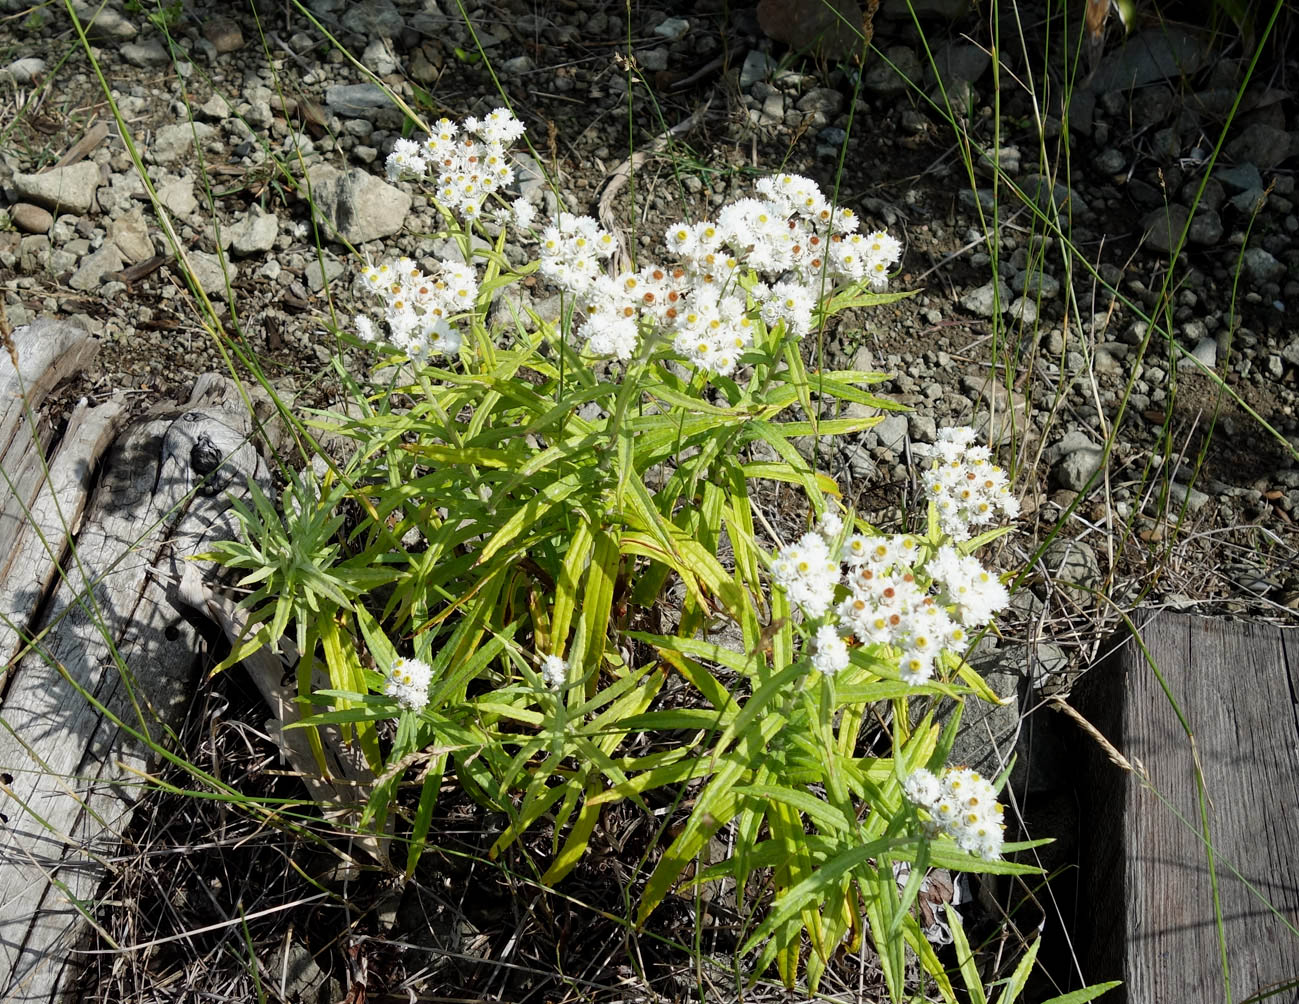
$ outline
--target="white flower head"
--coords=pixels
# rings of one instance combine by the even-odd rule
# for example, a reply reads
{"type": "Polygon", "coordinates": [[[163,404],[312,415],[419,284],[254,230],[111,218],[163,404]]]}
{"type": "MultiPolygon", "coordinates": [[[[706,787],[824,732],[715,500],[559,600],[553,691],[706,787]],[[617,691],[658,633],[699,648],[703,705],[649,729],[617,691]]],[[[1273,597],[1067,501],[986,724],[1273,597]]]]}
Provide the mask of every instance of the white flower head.
{"type": "Polygon", "coordinates": [[[814,639],[815,650],[810,658],[814,669],[827,676],[831,676],[848,667],[850,659],[847,645],[834,626],[824,625],[817,630],[814,639]]]}
{"type": "Polygon", "coordinates": [[[420,660],[397,657],[384,681],[384,694],[395,699],[402,708],[411,711],[418,711],[427,705],[432,671],[430,666],[420,660]]]}
{"type": "Polygon", "coordinates": [[[549,653],[541,658],[541,676],[547,687],[553,690],[558,690],[564,687],[567,682],[568,666],[566,660],[549,653]]]}
{"type": "Polygon", "coordinates": [[[536,210],[526,198],[521,197],[512,201],[510,205],[515,226],[522,230],[530,229],[535,219],[536,210]]]}

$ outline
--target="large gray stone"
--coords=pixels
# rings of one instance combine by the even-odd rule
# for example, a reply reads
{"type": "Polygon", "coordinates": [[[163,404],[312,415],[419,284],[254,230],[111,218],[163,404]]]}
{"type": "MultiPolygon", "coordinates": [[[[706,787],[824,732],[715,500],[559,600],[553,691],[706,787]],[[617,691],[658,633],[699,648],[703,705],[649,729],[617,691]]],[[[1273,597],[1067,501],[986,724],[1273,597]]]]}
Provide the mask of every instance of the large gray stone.
{"type": "Polygon", "coordinates": [[[92,42],[103,43],[119,43],[130,40],[138,34],[139,28],[131,19],[109,6],[103,6],[90,0],[74,0],[73,9],[78,19],[82,22],[88,37],[92,42]]]}
{"type": "Polygon", "coordinates": [[[1054,471],[1057,484],[1062,488],[1073,491],[1082,491],[1086,484],[1101,467],[1103,455],[1103,449],[1089,446],[1074,450],[1063,457],[1054,471]]]}
{"type": "Polygon", "coordinates": [[[360,169],[354,168],[341,172],[327,165],[319,165],[309,172],[311,199],[318,219],[340,238],[355,245],[393,235],[400,230],[411,205],[411,198],[407,194],[360,169]]]}
{"type": "Polygon", "coordinates": [[[389,0],[362,0],[348,5],[342,19],[343,26],[351,31],[369,38],[378,37],[395,38],[399,36],[405,26],[405,21],[395,5],[389,0]]]}
{"type": "Polygon", "coordinates": [[[960,300],[960,306],[974,314],[985,317],[991,317],[998,312],[1005,312],[1011,304],[1011,290],[1003,281],[997,280],[967,292],[960,300]]]}
{"type": "Polygon", "coordinates": [[[147,68],[169,64],[171,60],[170,54],[157,39],[150,39],[142,42],[133,41],[122,45],[118,51],[126,62],[136,67],[147,68]]]}
{"type": "Polygon", "coordinates": [[[362,84],[340,85],[329,86],[326,91],[326,104],[332,113],[345,117],[364,117],[376,109],[392,106],[391,99],[383,89],[371,82],[362,84]]]}
{"type": "Polygon", "coordinates": [[[278,217],[274,214],[263,213],[255,209],[226,231],[230,239],[229,245],[234,254],[241,257],[270,251],[274,246],[278,233],[278,217]]]}
{"type": "Polygon", "coordinates": [[[161,164],[171,162],[178,159],[191,149],[196,138],[200,144],[216,131],[214,126],[201,122],[181,122],[159,128],[150,151],[155,162],[161,164]]]}
{"type": "Polygon", "coordinates": [[[89,212],[93,204],[94,196],[101,179],[98,165],[90,161],[82,161],[73,165],[36,174],[25,174],[17,172],[13,175],[13,185],[20,199],[45,207],[57,215],[65,213],[83,215],[89,212]]]}
{"type": "Polygon", "coordinates": [[[71,288],[83,292],[88,292],[97,289],[106,273],[120,271],[124,265],[117,246],[111,241],[106,241],[98,250],[84,258],[68,283],[71,288]]]}
{"type": "Polygon", "coordinates": [[[1277,167],[1290,156],[1291,144],[1290,134],[1286,130],[1261,122],[1250,125],[1237,137],[1227,144],[1227,155],[1239,163],[1249,163],[1264,169],[1277,167]]]}
{"type": "Polygon", "coordinates": [[[138,209],[113,221],[109,226],[109,235],[127,261],[134,264],[144,261],[154,255],[154,248],[148,234],[148,226],[141,212],[138,209]]]}
{"type": "Polygon", "coordinates": [[[206,295],[224,299],[226,292],[226,275],[233,284],[237,274],[237,267],[227,258],[224,262],[224,272],[221,259],[214,255],[199,251],[189,251],[186,255],[196,280],[206,295]]]}

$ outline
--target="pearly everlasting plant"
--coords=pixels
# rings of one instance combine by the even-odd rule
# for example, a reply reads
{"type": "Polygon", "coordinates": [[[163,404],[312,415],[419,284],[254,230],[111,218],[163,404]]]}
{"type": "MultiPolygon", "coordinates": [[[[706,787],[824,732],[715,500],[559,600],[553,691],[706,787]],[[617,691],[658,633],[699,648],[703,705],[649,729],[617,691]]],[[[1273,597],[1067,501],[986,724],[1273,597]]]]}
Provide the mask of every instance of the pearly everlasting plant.
{"type": "MultiPolygon", "coordinates": [[[[961,552],[951,541],[969,539],[969,507],[954,507],[946,512],[934,501],[939,536],[926,540],[911,534],[843,534],[841,517],[831,511],[821,518],[817,531],[805,534],[794,544],[778,549],[771,563],[772,578],[804,617],[817,624],[816,637],[828,628],[853,638],[857,644],[880,647],[896,656],[899,680],[914,686],[930,681],[944,652],[958,661],[968,644],[970,630],[982,628],[1010,601],[1006,587],[973,556],[961,552]]],[[[971,447],[975,433],[969,429],[943,429],[936,450],[948,449],[954,459],[961,485],[968,471],[977,471],[1000,512],[1011,514],[1017,510],[1000,469],[988,461],[986,448],[971,447]]],[[[814,657],[811,664],[821,672],[828,661],[814,657]]],[[[979,520],[988,519],[993,507],[989,502],[988,513],[977,512],[979,520]]]]}
{"type": "Polygon", "coordinates": [[[925,768],[919,768],[905,779],[903,787],[907,798],[928,815],[928,827],[933,834],[949,837],[962,849],[987,860],[997,860],[1001,855],[1005,827],[1003,806],[997,801],[995,787],[976,771],[963,767],[946,768],[941,778],[925,768]]]}

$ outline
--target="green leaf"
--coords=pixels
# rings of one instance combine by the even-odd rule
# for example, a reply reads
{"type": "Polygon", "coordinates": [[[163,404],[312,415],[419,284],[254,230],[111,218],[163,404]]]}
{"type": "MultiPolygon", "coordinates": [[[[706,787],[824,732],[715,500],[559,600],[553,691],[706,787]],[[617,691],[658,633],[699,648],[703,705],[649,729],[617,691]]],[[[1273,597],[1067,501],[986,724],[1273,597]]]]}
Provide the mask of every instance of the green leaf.
{"type": "Polygon", "coordinates": [[[1122,981],[1109,981],[1071,992],[1042,1002],[1042,1004],[1081,1004],[1096,999],[1109,991],[1122,985],[1122,981]]]}
{"type": "Polygon", "coordinates": [[[947,922],[953,936],[953,946],[961,975],[972,1004],[988,1004],[982,984],[959,914],[950,902],[946,906],[947,922]]]}

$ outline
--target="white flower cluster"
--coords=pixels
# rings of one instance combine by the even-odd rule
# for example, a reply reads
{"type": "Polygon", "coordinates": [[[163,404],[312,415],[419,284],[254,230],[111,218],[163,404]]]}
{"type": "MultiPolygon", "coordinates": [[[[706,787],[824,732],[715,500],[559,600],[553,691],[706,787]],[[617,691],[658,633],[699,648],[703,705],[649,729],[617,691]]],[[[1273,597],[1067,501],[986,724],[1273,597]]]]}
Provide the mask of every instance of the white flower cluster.
{"type": "Polygon", "coordinates": [[[553,690],[558,690],[563,688],[567,682],[568,666],[567,662],[560,657],[553,655],[544,655],[541,660],[541,676],[547,687],[553,690]]]}
{"type": "Polygon", "coordinates": [[[991,522],[998,511],[1013,520],[1019,513],[1019,503],[1012,495],[1006,473],[991,460],[990,450],[985,446],[973,444],[975,433],[971,428],[948,428],[941,431],[934,446],[913,446],[914,453],[932,458],[930,468],[922,474],[927,495],[936,505],[942,529],[956,540],[969,539],[972,527],[991,522]]]}
{"type": "Polygon", "coordinates": [[[723,208],[715,221],[675,224],[666,231],[666,248],[678,263],[671,266],[650,265],[609,278],[601,264],[616,249],[616,240],[592,219],[564,214],[541,234],[541,274],[575,297],[585,319],[583,328],[589,352],[630,360],[643,332],[657,328],[672,338],[675,350],[698,368],[724,375],[732,373],[751,342],[756,318],[799,336],[809,330],[822,293],[844,283],[867,282],[875,289],[885,289],[889,269],[900,257],[900,243],[886,233],[858,234],[859,221],[850,209],[833,209],[814,182],[797,174],[763,178],[756,187],[763,198],[743,198],[723,208]],[[770,285],[763,277],[776,277],[770,285]]]}
{"type": "Polygon", "coordinates": [[[953,767],[945,770],[941,779],[927,769],[920,767],[904,780],[903,789],[908,799],[929,814],[932,832],[950,837],[964,850],[987,860],[997,860],[1001,855],[1004,833],[1004,807],[997,801],[996,792],[991,783],[975,771],[965,767],[953,767]]]}
{"type": "Polygon", "coordinates": [[[459,125],[446,117],[436,121],[432,132],[421,142],[407,139],[398,139],[386,161],[388,179],[393,180],[406,175],[424,178],[434,171],[437,177],[435,197],[445,208],[458,211],[466,221],[481,217],[484,202],[493,194],[511,183],[515,176],[508,154],[508,146],[523,135],[526,127],[505,108],[497,108],[480,120],[472,117],[466,119],[459,125]]]}
{"type": "Polygon", "coordinates": [[[399,705],[408,710],[417,711],[426,706],[432,670],[428,664],[419,660],[397,657],[385,680],[383,691],[385,695],[396,699],[399,705]]]}
{"type": "Polygon", "coordinates": [[[361,278],[365,287],[384,301],[383,317],[388,329],[386,339],[377,331],[373,321],[367,315],[360,315],[354,320],[358,335],[366,341],[384,340],[398,347],[418,363],[426,362],[433,354],[454,355],[459,351],[462,339],[460,332],[453,322],[474,307],[478,293],[478,281],[475,269],[468,265],[451,262],[439,262],[437,275],[426,275],[411,259],[402,257],[394,262],[364,267],[361,278]]]}
{"type": "Polygon", "coordinates": [[[861,644],[886,645],[899,651],[900,680],[915,686],[930,680],[941,651],[961,652],[968,643],[968,631],[985,626],[1010,600],[1005,585],[976,559],[947,543],[933,551],[912,535],[843,535],[843,520],[835,513],[826,513],[816,529],[777,551],[771,566],[773,579],[810,621],[830,620],[815,631],[813,665],[820,672],[831,674],[847,666],[847,649],[840,636],[850,634],[861,644]]]}

